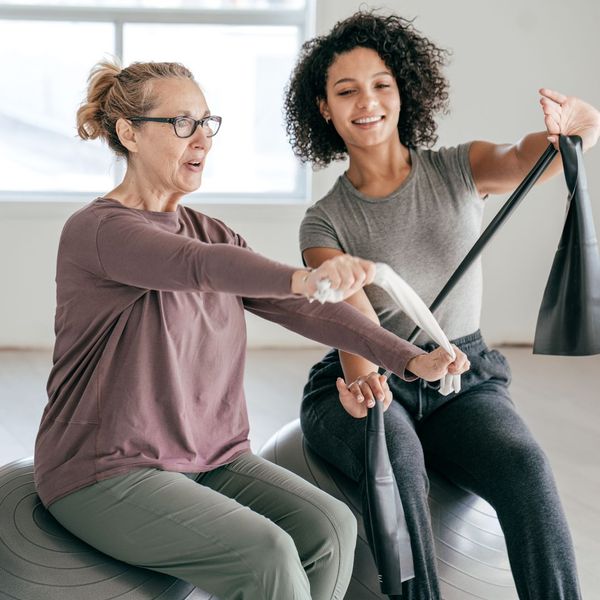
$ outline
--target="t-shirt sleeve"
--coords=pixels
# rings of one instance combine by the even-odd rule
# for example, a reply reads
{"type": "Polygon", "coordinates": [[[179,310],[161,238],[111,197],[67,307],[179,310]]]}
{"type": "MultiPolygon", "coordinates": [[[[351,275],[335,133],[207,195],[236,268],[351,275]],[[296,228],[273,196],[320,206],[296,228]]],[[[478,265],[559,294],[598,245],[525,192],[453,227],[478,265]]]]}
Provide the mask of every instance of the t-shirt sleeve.
{"type": "Polygon", "coordinates": [[[197,291],[222,292],[251,297],[290,297],[291,277],[295,268],[273,261],[237,244],[245,244],[241,238],[233,243],[208,243],[159,229],[144,219],[131,214],[119,215],[102,218],[98,226],[96,234],[96,249],[103,277],[116,282],[145,289],[168,291],[197,291]]]}
{"type": "Polygon", "coordinates": [[[469,157],[471,141],[457,146],[440,148],[437,154],[438,167],[450,179],[449,183],[454,187],[459,194],[459,197],[470,196],[480,197],[473,178],[469,157]]]}
{"type": "Polygon", "coordinates": [[[317,204],[309,208],[306,213],[301,224],[299,235],[301,252],[309,248],[322,247],[338,249],[343,251],[336,231],[331,220],[321,206],[317,204]]]}

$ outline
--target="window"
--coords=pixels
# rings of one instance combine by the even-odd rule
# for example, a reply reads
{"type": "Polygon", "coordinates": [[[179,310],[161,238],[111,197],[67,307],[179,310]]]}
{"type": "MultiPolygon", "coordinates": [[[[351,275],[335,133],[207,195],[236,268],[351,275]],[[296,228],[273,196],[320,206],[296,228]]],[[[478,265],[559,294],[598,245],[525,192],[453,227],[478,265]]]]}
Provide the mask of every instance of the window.
{"type": "Polygon", "coordinates": [[[308,174],[294,157],[285,134],[282,112],[283,91],[303,39],[308,36],[313,0],[87,0],[38,3],[22,0],[0,3],[0,52],[4,58],[0,107],[0,200],[85,200],[111,189],[123,175],[124,162],[115,160],[110,150],[100,141],[82,141],[76,136],[75,113],[85,94],[87,76],[92,66],[103,58],[115,54],[125,65],[135,61],[179,61],[191,69],[205,93],[211,112],[223,116],[223,125],[213,145],[203,178],[202,202],[227,199],[232,202],[272,202],[305,200],[308,174]]]}

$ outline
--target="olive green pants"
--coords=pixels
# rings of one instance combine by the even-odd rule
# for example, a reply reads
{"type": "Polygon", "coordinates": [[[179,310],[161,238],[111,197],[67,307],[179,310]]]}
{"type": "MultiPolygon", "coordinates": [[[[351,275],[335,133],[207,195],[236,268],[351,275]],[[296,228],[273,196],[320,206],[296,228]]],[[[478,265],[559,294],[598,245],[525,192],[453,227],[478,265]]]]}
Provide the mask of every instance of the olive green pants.
{"type": "Polygon", "coordinates": [[[125,562],[175,576],[217,596],[222,600],[327,600],[343,598],[351,577],[356,537],[356,522],[350,510],[342,503],[288,471],[248,452],[229,464],[206,473],[184,474],[148,468],[140,469],[101,481],[67,495],[50,505],[49,510],[60,523],[74,534],[102,552],[125,562]]]}

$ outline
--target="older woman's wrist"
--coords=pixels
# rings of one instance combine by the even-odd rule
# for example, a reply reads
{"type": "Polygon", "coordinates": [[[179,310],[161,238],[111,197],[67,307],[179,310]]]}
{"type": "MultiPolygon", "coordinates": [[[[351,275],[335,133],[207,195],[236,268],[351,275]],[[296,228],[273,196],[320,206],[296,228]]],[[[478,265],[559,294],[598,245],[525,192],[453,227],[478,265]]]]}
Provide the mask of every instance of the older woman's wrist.
{"type": "Polygon", "coordinates": [[[292,274],[291,285],[291,293],[296,294],[307,296],[307,281],[312,269],[299,269],[292,274]]]}

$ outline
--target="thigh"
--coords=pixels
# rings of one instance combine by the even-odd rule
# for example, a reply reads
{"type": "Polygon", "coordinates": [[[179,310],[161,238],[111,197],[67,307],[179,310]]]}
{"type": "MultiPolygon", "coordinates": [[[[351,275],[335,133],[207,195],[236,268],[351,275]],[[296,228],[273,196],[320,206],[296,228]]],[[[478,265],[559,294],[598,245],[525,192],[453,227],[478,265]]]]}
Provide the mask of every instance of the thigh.
{"type": "Polygon", "coordinates": [[[386,439],[390,461],[398,479],[400,473],[404,473],[401,479],[407,479],[410,485],[420,484],[427,485],[423,448],[415,429],[415,424],[413,418],[402,404],[394,400],[384,415],[384,420],[386,439]]]}
{"type": "Polygon", "coordinates": [[[363,476],[365,423],[365,419],[356,419],[346,412],[340,403],[337,390],[334,383],[321,388],[317,398],[310,397],[310,401],[304,400],[301,408],[300,419],[304,438],[312,450],[347,476],[355,481],[359,481],[363,476]]]}
{"type": "MultiPolygon", "coordinates": [[[[512,401],[506,386],[496,381],[487,381],[471,388],[432,413],[417,429],[424,449],[427,465],[446,476],[462,487],[479,495],[492,502],[497,491],[506,488],[507,483],[513,484],[539,466],[545,470],[545,456],[512,401]]],[[[524,480],[521,485],[528,485],[524,480]]]]}
{"type": "Polygon", "coordinates": [[[354,418],[345,411],[340,402],[335,382],[338,377],[344,377],[337,351],[330,351],[322,360],[311,368],[309,378],[304,388],[300,416],[301,427],[306,441],[312,450],[328,462],[336,466],[340,471],[353,480],[357,481],[362,477],[364,457],[364,420],[354,418]]]}
{"type": "MultiPolygon", "coordinates": [[[[314,451],[355,481],[361,481],[364,474],[365,448],[366,418],[358,419],[348,414],[340,403],[334,381],[332,386],[320,389],[319,398],[304,402],[301,415],[302,429],[308,443],[314,451]]],[[[415,425],[408,411],[395,399],[384,414],[386,441],[391,462],[400,488],[409,487],[416,482],[425,483],[425,470],[423,453],[420,441],[415,431],[415,425]]]]}
{"type": "Polygon", "coordinates": [[[355,520],[350,510],[341,502],[295,474],[254,454],[247,453],[221,468],[202,475],[198,479],[202,485],[207,486],[268,519],[292,537],[302,561],[314,554],[315,546],[323,544],[323,540],[343,538],[348,544],[354,545],[356,530],[355,520]]]}
{"type": "Polygon", "coordinates": [[[295,559],[298,571],[302,570],[295,552],[291,538],[267,518],[247,508],[240,503],[182,474],[154,469],[140,469],[121,476],[108,479],[74,492],[52,504],[48,509],[67,529],[97,549],[119,560],[173,575],[225,598],[233,590],[256,586],[253,597],[264,597],[261,578],[265,561],[281,555],[295,559]]]}
{"type": "Polygon", "coordinates": [[[283,531],[292,539],[301,564],[309,580],[311,598],[323,600],[341,599],[344,595],[351,577],[357,529],[355,517],[347,506],[295,474],[258,456],[246,453],[231,463],[200,478],[201,483],[214,489],[267,518],[283,531]]]}

